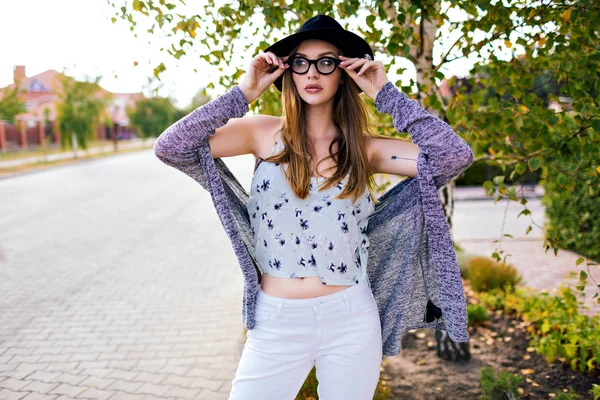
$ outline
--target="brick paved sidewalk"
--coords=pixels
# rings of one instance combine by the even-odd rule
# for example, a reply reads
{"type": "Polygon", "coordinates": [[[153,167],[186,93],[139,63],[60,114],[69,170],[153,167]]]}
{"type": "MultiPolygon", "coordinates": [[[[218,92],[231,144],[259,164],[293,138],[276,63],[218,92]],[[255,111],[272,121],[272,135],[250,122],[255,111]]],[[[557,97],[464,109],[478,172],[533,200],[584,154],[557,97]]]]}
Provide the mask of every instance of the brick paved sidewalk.
{"type": "MultiPolygon", "coordinates": [[[[4,211],[0,215],[0,234],[0,399],[111,399],[185,399],[196,400],[227,399],[231,381],[238,363],[239,345],[243,338],[241,315],[243,282],[238,264],[207,193],[188,177],[160,163],[148,150],[0,181],[0,192],[11,194],[0,199],[4,211]]],[[[243,168],[251,170],[252,160],[248,159],[243,168]]]]}

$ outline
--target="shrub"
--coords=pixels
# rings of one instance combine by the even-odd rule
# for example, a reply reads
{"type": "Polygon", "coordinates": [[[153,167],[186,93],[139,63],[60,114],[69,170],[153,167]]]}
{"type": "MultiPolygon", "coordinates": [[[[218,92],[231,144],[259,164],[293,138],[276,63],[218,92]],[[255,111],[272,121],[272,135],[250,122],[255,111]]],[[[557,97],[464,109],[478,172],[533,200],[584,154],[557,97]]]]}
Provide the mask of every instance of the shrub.
{"type": "Polygon", "coordinates": [[[590,392],[593,396],[593,400],[597,400],[600,399],[600,385],[596,384],[594,384],[592,385],[592,389],[590,392]]]}
{"type": "Polygon", "coordinates": [[[479,400],[496,400],[519,399],[518,388],[523,381],[523,377],[506,371],[501,371],[498,375],[490,366],[483,368],[480,372],[480,381],[482,393],[479,400]]]}
{"type": "Polygon", "coordinates": [[[530,345],[550,363],[558,359],[569,364],[573,370],[578,370],[582,372],[590,372],[596,370],[600,364],[600,315],[591,316],[579,313],[580,304],[572,288],[563,286],[559,288],[558,294],[554,295],[544,292],[537,292],[531,288],[509,288],[504,292],[498,289],[487,292],[480,292],[477,296],[481,304],[493,310],[501,310],[506,314],[512,314],[531,323],[527,330],[530,338],[530,345]]]}
{"type": "Polygon", "coordinates": [[[525,320],[531,321],[533,325],[531,332],[532,339],[531,343],[536,347],[538,353],[542,354],[549,363],[558,358],[563,359],[570,364],[571,368],[583,372],[590,372],[598,367],[600,359],[600,320],[598,314],[592,317],[579,313],[580,303],[577,299],[575,294],[570,287],[561,286],[558,295],[552,295],[545,293],[524,299],[519,311],[525,320]]]}
{"type": "Polygon", "coordinates": [[[508,286],[513,287],[519,283],[522,278],[514,266],[508,264],[502,263],[488,257],[478,256],[473,256],[467,263],[465,270],[465,277],[471,284],[472,289],[477,292],[493,290],[494,289],[504,289],[508,286]]]}
{"type": "Polygon", "coordinates": [[[545,214],[547,218],[545,226],[547,240],[555,246],[569,250],[594,260],[600,260],[600,207],[600,197],[597,190],[590,190],[598,185],[597,160],[582,159],[577,151],[570,154],[563,153],[561,158],[551,160],[557,168],[546,174],[543,181],[544,193],[541,202],[545,207],[545,214]],[[562,172],[570,171],[568,176],[562,172]]]}
{"type": "Polygon", "coordinates": [[[571,388],[573,387],[569,387],[567,392],[557,392],[554,398],[556,400],[576,400],[580,399],[576,392],[571,388]]]}
{"type": "Polygon", "coordinates": [[[490,320],[490,316],[489,316],[487,308],[481,305],[472,304],[468,304],[467,307],[468,320],[468,324],[471,326],[481,325],[486,321],[490,320]]]}

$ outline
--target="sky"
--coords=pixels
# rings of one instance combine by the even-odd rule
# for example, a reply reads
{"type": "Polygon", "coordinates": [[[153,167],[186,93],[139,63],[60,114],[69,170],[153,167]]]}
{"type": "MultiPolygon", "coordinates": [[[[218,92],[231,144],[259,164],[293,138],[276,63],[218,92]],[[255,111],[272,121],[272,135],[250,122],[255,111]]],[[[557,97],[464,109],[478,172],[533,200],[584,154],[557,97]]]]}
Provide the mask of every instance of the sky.
{"type": "MultiPolygon", "coordinates": [[[[218,82],[218,65],[209,65],[193,53],[177,60],[165,51],[159,52],[160,47],[169,48],[167,38],[138,29],[131,33],[128,22],[118,19],[114,25],[110,20],[114,15],[114,10],[106,0],[0,0],[0,84],[0,88],[13,83],[13,66],[25,65],[28,78],[51,68],[81,80],[102,74],[101,86],[112,92],[142,92],[150,96],[151,89],[157,87],[157,83],[149,84],[149,79],[153,74],[153,68],[163,61],[168,69],[162,74],[159,95],[171,97],[179,107],[187,106],[196,92],[210,82],[218,82]]],[[[453,75],[464,76],[470,68],[470,63],[465,59],[450,65],[444,72],[447,77],[453,75]]],[[[407,63],[408,70],[402,77],[388,73],[388,78],[393,82],[400,77],[405,85],[414,74],[414,68],[407,63]]],[[[243,71],[253,57],[249,54],[242,54],[233,62],[243,71]]],[[[185,11],[200,13],[202,1],[196,0],[187,2],[191,9],[185,11]]],[[[436,46],[441,53],[443,46],[436,46]]],[[[222,87],[214,92],[222,91],[222,87]]]]}

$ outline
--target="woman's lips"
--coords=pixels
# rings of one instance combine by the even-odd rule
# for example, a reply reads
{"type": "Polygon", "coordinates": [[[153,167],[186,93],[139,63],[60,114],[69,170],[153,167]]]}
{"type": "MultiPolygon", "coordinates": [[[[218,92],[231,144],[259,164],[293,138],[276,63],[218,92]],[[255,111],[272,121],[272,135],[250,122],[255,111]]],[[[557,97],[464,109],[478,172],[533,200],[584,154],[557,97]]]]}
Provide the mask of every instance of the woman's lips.
{"type": "Polygon", "coordinates": [[[317,93],[323,90],[322,88],[306,88],[305,91],[309,93],[317,93]]]}

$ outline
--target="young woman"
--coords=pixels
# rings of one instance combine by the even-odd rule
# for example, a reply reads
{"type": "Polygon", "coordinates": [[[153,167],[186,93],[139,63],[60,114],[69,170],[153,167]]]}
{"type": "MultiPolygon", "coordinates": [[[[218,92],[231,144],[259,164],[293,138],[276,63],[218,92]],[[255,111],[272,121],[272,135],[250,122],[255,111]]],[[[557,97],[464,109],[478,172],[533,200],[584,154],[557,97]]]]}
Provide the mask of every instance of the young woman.
{"type": "MultiPolygon", "coordinates": [[[[263,279],[256,300],[256,327],[249,332],[232,387],[231,399],[294,399],[311,368],[316,365],[319,383],[319,396],[323,399],[372,399],[378,380],[382,358],[380,322],[375,301],[370,290],[365,267],[369,244],[365,234],[367,219],[375,206],[370,191],[375,171],[415,177],[418,145],[405,141],[384,139],[369,132],[367,107],[359,96],[362,91],[373,99],[388,80],[382,63],[365,58],[343,57],[343,53],[353,54],[352,49],[363,49],[365,54],[372,54],[368,44],[352,33],[340,30],[330,32],[315,29],[303,31],[278,43],[280,47],[292,48],[288,56],[278,57],[271,51],[262,52],[253,59],[239,87],[250,103],[261,95],[276,79],[281,78],[283,113],[282,117],[260,116],[244,117],[217,129],[209,141],[213,158],[253,152],[257,160],[248,207],[254,235],[255,256],[263,271],[263,279]],[[391,153],[399,157],[390,161],[391,153]]],[[[318,16],[304,25],[331,23],[330,17],[318,16]]]]}
{"type": "Polygon", "coordinates": [[[223,95],[193,111],[163,132],[155,143],[155,153],[160,160],[186,173],[210,192],[213,203],[234,248],[244,276],[243,321],[249,332],[233,382],[229,399],[294,399],[311,368],[316,367],[319,399],[372,399],[378,381],[382,356],[400,353],[402,336],[410,329],[428,327],[447,331],[454,341],[467,341],[466,302],[454,251],[436,190],[464,170],[474,161],[472,151],[449,125],[428,113],[394,86],[387,78],[382,62],[374,61],[371,48],[360,36],[345,30],[331,17],[319,15],[307,20],[297,32],[275,43],[253,58],[242,82],[223,95]],[[398,132],[408,131],[414,143],[371,134],[367,109],[359,94],[363,92],[374,100],[377,111],[390,112],[398,132]],[[257,158],[250,194],[246,192],[220,158],[251,153],[257,158]],[[263,115],[245,116],[249,105],[273,83],[282,94],[282,116],[276,117],[263,115]],[[408,177],[376,200],[371,194],[374,173],[389,173],[408,177]]]}

